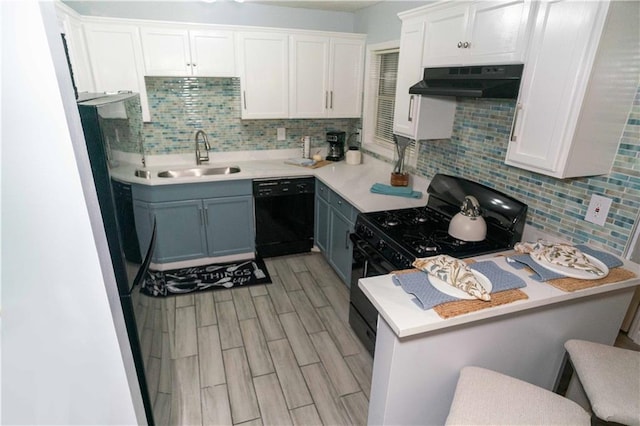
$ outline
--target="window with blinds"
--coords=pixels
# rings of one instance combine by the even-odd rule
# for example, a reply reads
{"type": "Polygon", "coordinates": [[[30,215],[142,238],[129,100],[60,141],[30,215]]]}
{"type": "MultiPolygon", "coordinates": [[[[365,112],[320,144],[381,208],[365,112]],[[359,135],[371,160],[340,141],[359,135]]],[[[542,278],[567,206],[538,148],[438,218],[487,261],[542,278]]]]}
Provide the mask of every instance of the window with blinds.
{"type": "Polygon", "coordinates": [[[376,51],[373,58],[371,71],[372,83],[376,86],[374,101],[375,105],[374,128],[374,139],[376,143],[383,144],[393,144],[393,123],[399,51],[395,49],[384,51],[376,51]]]}

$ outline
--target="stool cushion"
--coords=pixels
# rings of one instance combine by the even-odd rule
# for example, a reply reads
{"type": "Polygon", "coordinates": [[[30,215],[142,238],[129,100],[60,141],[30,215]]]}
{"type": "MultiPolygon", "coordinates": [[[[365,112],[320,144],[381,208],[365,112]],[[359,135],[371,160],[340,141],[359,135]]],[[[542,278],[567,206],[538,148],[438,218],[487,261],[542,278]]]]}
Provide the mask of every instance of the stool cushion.
{"type": "Polygon", "coordinates": [[[615,347],[592,342],[572,339],[566,342],[565,346],[578,377],[590,402],[594,414],[602,420],[630,425],[640,426],[640,352],[615,347]]]}
{"type": "Polygon", "coordinates": [[[574,402],[552,392],[531,384],[487,369],[476,367],[464,367],[461,371],[454,397],[446,423],[450,425],[590,425],[590,416],[584,409],[574,402]]]}

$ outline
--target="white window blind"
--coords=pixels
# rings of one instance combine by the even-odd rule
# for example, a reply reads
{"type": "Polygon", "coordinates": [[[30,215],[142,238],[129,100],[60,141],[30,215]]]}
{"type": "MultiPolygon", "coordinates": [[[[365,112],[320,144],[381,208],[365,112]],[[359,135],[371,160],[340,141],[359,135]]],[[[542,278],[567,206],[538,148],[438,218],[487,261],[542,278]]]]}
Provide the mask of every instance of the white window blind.
{"type": "Polygon", "coordinates": [[[376,143],[383,144],[393,144],[393,121],[399,53],[397,49],[383,51],[376,51],[372,65],[372,79],[376,87],[374,100],[375,104],[375,112],[374,139],[376,143]]]}

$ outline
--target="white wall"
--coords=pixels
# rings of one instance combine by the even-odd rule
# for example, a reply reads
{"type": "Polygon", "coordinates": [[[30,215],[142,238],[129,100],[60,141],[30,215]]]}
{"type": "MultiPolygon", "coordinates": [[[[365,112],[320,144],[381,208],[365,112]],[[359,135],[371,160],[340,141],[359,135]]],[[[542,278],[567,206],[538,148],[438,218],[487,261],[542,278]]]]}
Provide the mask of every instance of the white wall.
{"type": "Polygon", "coordinates": [[[184,1],[65,1],[63,2],[82,15],[123,18],[160,20],[216,24],[256,26],[290,28],[327,31],[354,32],[354,17],[353,13],[314,10],[299,8],[271,6],[258,4],[242,3],[237,3],[230,1],[209,3],[198,0],[184,1]]]}
{"type": "MultiPolygon", "coordinates": [[[[2,69],[1,75],[2,123],[1,211],[2,359],[2,424],[137,424],[132,394],[128,383],[108,295],[114,300],[114,281],[112,275],[105,280],[101,271],[98,247],[105,247],[105,237],[94,239],[89,217],[97,212],[87,208],[72,142],[79,125],[77,110],[69,122],[76,125],[70,131],[64,107],[73,112],[75,105],[68,76],[61,93],[53,67],[63,64],[59,56],[52,58],[39,5],[34,0],[22,1],[0,1],[2,69]]],[[[56,26],[52,3],[44,3],[48,29],[56,26]]]]}
{"type": "Polygon", "coordinates": [[[384,1],[375,5],[355,12],[355,23],[354,32],[363,33],[367,33],[367,43],[372,44],[400,39],[401,29],[401,22],[397,15],[398,13],[432,3],[431,1],[384,1]]]}

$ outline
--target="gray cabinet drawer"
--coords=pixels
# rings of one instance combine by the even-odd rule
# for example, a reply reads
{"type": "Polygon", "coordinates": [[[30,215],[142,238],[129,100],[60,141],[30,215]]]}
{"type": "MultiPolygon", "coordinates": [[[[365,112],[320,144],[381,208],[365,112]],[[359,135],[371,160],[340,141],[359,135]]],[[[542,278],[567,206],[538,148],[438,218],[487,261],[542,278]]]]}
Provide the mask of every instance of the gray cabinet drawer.
{"type": "Polygon", "coordinates": [[[316,196],[317,196],[323,199],[328,202],[329,202],[329,194],[331,191],[326,184],[322,183],[320,180],[316,179],[316,196]]]}
{"type": "Polygon", "coordinates": [[[343,198],[334,192],[330,192],[330,205],[338,212],[351,222],[355,222],[356,211],[354,207],[348,202],[343,198]]]}

